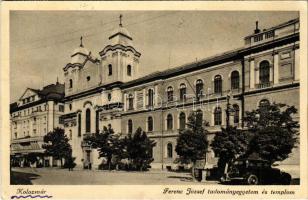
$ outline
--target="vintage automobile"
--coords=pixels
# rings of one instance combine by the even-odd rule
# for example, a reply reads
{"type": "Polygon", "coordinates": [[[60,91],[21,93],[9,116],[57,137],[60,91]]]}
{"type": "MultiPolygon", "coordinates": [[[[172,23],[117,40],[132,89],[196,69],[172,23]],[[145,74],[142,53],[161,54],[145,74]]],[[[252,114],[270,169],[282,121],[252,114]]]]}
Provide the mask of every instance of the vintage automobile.
{"type": "Polygon", "coordinates": [[[289,185],[291,181],[291,175],[285,172],[284,172],[277,168],[272,168],[271,163],[265,160],[257,159],[237,159],[231,163],[226,165],[225,172],[221,180],[222,183],[238,183],[251,185],[266,184],[274,184],[289,185]]]}

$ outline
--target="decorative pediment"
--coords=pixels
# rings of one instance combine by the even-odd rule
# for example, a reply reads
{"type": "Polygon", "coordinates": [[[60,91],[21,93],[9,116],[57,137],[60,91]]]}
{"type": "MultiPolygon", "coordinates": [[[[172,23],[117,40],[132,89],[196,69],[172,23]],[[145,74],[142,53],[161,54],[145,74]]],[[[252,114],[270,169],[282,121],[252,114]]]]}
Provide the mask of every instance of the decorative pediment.
{"type": "Polygon", "coordinates": [[[26,99],[26,98],[38,95],[38,90],[33,89],[29,88],[28,87],[20,98],[19,100],[26,99]]]}

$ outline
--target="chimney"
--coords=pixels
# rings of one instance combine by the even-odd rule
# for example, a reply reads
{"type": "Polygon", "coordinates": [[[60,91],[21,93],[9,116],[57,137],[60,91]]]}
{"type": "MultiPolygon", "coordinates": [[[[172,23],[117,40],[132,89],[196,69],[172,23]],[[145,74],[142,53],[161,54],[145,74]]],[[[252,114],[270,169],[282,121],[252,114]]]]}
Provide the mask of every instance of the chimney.
{"type": "Polygon", "coordinates": [[[255,34],[260,33],[260,29],[258,27],[258,21],[256,21],[256,28],[254,32],[255,34]]]}

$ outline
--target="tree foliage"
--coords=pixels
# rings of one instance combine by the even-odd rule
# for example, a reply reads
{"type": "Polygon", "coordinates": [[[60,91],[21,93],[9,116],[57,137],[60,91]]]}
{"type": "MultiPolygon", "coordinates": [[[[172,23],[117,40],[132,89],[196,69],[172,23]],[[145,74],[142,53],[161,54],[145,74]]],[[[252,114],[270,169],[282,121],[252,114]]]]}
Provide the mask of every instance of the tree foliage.
{"type": "Polygon", "coordinates": [[[60,159],[61,161],[61,167],[62,165],[62,158],[67,159],[72,156],[72,149],[70,143],[69,145],[69,140],[65,134],[63,129],[59,128],[55,128],[53,131],[46,134],[43,139],[45,144],[41,145],[43,146],[41,147],[45,149],[45,154],[49,156],[51,156],[55,159],[60,159]]]}
{"type": "Polygon", "coordinates": [[[298,138],[298,130],[299,126],[298,122],[293,119],[294,115],[297,113],[297,109],[293,106],[289,106],[285,104],[272,103],[263,105],[256,110],[248,111],[242,121],[247,125],[247,130],[239,130],[235,128],[222,129],[222,132],[216,134],[211,145],[214,151],[219,157],[218,163],[220,168],[223,168],[226,163],[237,157],[248,157],[251,155],[258,155],[259,158],[267,160],[271,162],[280,161],[286,159],[296,145],[298,138]]]}
{"type": "Polygon", "coordinates": [[[125,147],[126,157],[130,160],[132,167],[133,168],[137,170],[145,170],[150,167],[150,163],[154,160],[152,157],[152,150],[156,143],[148,138],[146,133],[139,127],[134,134],[134,135],[130,134],[122,140],[125,147]]]}
{"type": "Polygon", "coordinates": [[[208,144],[207,136],[208,132],[205,128],[205,127],[208,123],[204,122],[202,116],[202,112],[196,111],[197,112],[192,112],[188,118],[187,128],[183,130],[180,131],[175,150],[179,156],[179,161],[186,164],[191,162],[195,163],[197,160],[204,159],[206,155],[208,144]]]}
{"type": "Polygon", "coordinates": [[[116,134],[112,128],[111,126],[105,127],[107,126],[104,126],[102,132],[95,133],[95,134],[84,139],[91,145],[92,148],[97,148],[99,154],[99,158],[103,157],[107,159],[107,164],[110,170],[110,168],[112,160],[113,157],[117,156],[121,156],[123,152],[123,144],[121,140],[120,139],[120,134],[116,134]]]}
{"type": "Polygon", "coordinates": [[[213,142],[211,144],[212,149],[219,158],[218,163],[218,169],[223,170],[225,166],[225,164],[229,162],[233,159],[245,154],[248,150],[250,141],[252,139],[252,135],[250,132],[246,131],[239,130],[235,127],[231,127],[226,129],[222,128],[222,131],[217,133],[214,138],[213,142]]]}
{"type": "Polygon", "coordinates": [[[298,134],[299,126],[298,122],[294,120],[294,116],[297,112],[297,109],[293,106],[289,106],[285,104],[275,103],[263,105],[256,110],[250,112],[246,112],[246,116],[244,120],[247,124],[248,130],[254,134],[254,136],[249,145],[249,148],[247,154],[257,153],[261,158],[272,162],[285,160],[292,151],[298,141],[298,134]]]}
{"type": "Polygon", "coordinates": [[[270,104],[266,104],[262,106],[255,110],[249,111],[246,112],[243,120],[250,131],[255,132],[264,129],[268,127],[281,127],[281,128],[290,132],[290,134],[297,134],[299,126],[298,122],[293,119],[294,115],[297,114],[297,109],[293,106],[289,106],[285,104],[277,103],[273,102],[275,103],[270,104]]]}

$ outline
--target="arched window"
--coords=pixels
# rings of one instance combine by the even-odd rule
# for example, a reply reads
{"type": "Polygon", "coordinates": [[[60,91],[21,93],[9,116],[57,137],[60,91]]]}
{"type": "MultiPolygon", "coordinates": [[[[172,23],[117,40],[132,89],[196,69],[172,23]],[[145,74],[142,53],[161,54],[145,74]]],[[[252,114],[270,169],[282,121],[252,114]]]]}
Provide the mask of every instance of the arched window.
{"type": "Polygon", "coordinates": [[[153,130],[153,119],[150,115],[147,120],[147,124],[148,132],[152,132],[153,130]]]}
{"type": "Polygon", "coordinates": [[[185,101],[186,99],[186,86],[183,82],[181,85],[180,83],[180,99],[181,101],[185,101]]]}
{"type": "Polygon", "coordinates": [[[86,133],[90,133],[91,131],[91,112],[89,108],[86,110],[86,133]]]}
{"type": "Polygon", "coordinates": [[[231,89],[239,89],[240,81],[239,72],[237,71],[233,71],[231,74],[231,89]]]}
{"type": "Polygon", "coordinates": [[[270,80],[270,65],[268,61],[263,61],[260,63],[259,74],[259,80],[260,84],[268,84],[270,80]]]}
{"type": "Polygon", "coordinates": [[[73,80],[71,78],[69,81],[69,88],[72,88],[73,86],[73,80]]]}
{"type": "Polygon", "coordinates": [[[220,75],[216,75],[214,79],[214,93],[219,94],[223,93],[222,92],[222,77],[220,75]]]}
{"type": "Polygon", "coordinates": [[[168,102],[173,101],[173,87],[169,86],[167,89],[167,98],[168,102]]]}
{"type": "Polygon", "coordinates": [[[151,107],[154,105],[154,93],[153,89],[149,89],[148,92],[148,106],[151,107]]]}
{"type": "Polygon", "coordinates": [[[69,104],[69,110],[72,110],[72,104],[69,104]]]}
{"type": "Polygon", "coordinates": [[[239,123],[239,106],[236,104],[233,105],[234,113],[234,122],[235,124],[239,123]]]}
{"type": "Polygon", "coordinates": [[[72,130],[69,130],[69,139],[72,140],[72,130]]]}
{"type": "Polygon", "coordinates": [[[111,76],[112,74],[112,65],[110,63],[108,66],[108,75],[111,76]]]}
{"type": "Polygon", "coordinates": [[[129,119],[128,122],[127,127],[128,125],[128,133],[131,134],[133,133],[133,123],[131,119],[129,119]]]}
{"type": "Polygon", "coordinates": [[[179,116],[179,128],[180,130],[184,130],[186,126],[186,116],[184,112],[181,112],[179,116]]]}
{"type": "Polygon", "coordinates": [[[200,98],[203,94],[203,81],[200,79],[199,78],[196,82],[196,92],[197,98],[200,98]]]}
{"type": "Polygon", "coordinates": [[[214,111],[214,125],[221,125],[222,121],[222,111],[220,107],[216,107],[214,111]]]}
{"type": "Polygon", "coordinates": [[[168,114],[167,117],[167,130],[172,130],[173,128],[173,116],[170,114],[168,114]]]}
{"type": "Polygon", "coordinates": [[[167,156],[168,158],[172,158],[173,156],[173,148],[171,143],[168,143],[167,146],[167,156]]]}
{"type": "Polygon", "coordinates": [[[131,65],[127,65],[127,76],[131,76],[132,74],[132,69],[131,65]]]}
{"type": "Polygon", "coordinates": [[[134,98],[132,94],[129,94],[128,99],[128,110],[133,110],[134,108],[134,98]]]}

